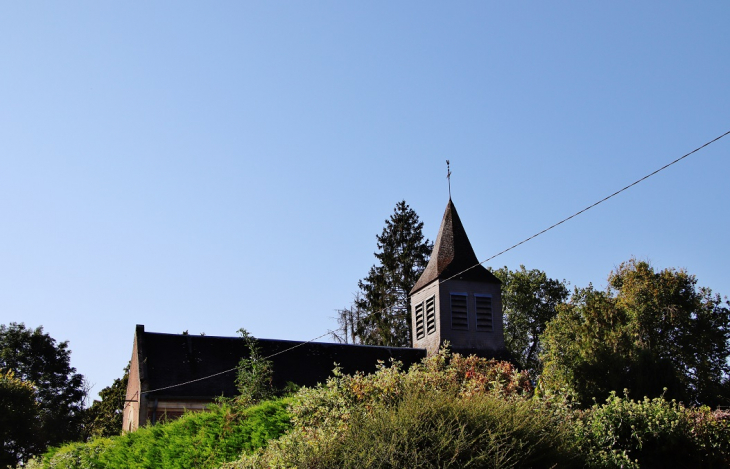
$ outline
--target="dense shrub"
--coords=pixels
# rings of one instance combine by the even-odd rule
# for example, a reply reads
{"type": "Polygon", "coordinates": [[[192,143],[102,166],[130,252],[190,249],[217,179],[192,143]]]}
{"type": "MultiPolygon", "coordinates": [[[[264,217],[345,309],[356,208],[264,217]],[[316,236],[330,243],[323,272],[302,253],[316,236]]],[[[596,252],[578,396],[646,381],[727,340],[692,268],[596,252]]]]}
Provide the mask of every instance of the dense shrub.
{"type": "Polygon", "coordinates": [[[291,409],[295,428],[266,449],[226,466],[232,468],[305,467],[318,468],[341,467],[465,467],[488,468],[537,467],[580,467],[581,460],[573,443],[572,435],[557,413],[551,411],[539,401],[529,399],[531,388],[526,375],[518,372],[508,363],[450,354],[444,350],[404,373],[397,362],[388,367],[381,365],[375,374],[346,376],[338,374],[324,385],[300,391],[291,409]]]}
{"type": "Polygon", "coordinates": [[[365,467],[468,467],[491,468],[531,467],[574,467],[577,461],[570,448],[571,442],[565,428],[556,425],[549,415],[529,401],[520,399],[509,401],[494,395],[484,395],[446,400],[433,391],[406,396],[394,409],[379,408],[366,418],[360,415],[349,428],[342,453],[342,466],[356,468],[361,460],[365,467]]]}
{"type": "Polygon", "coordinates": [[[568,429],[555,424],[550,415],[528,400],[509,401],[493,394],[464,398],[444,399],[444,394],[434,389],[416,393],[408,391],[394,406],[378,405],[369,412],[355,414],[344,430],[338,432],[331,427],[312,429],[299,427],[258,454],[227,466],[241,468],[298,467],[325,468],[339,467],[346,468],[379,467],[384,468],[451,468],[582,467],[577,450],[572,448],[568,429]]]}
{"type": "Polygon", "coordinates": [[[707,407],[687,408],[675,402],[659,398],[636,401],[611,393],[605,404],[595,405],[583,414],[583,419],[575,428],[576,438],[588,455],[588,463],[593,467],[656,468],[675,468],[730,467],[730,422],[724,414],[710,411],[707,407]]]}
{"type": "Polygon", "coordinates": [[[313,428],[323,425],[345,425],[354,413],[370,410],[379,405],[388,406],[397,404],[407,391],[433,390],[444,393],[445,398],[474,396],[488,393],[509,399],[530,394],[532,390],[527,374],[518,372],[510,363],[470,356],[466,357],[456,354],[452,356],[445,347],[439,353],[427,358],[403,372],[400,362],[393,362],[390,367],[379,363],[376,373],[368,375],[361,374],[343,375],[336,368],[334,377],[318,387],[301,389],[291,410],[293,422],[298,426],[313,428]]]}
{"type": "Polygon", "coordinates": [[[286,411],[290,398],[263,402],[256,406],[241,410],[226,404],[211,407],[211,412],[189,413],[177,420],[167,423],[144,427],[133,433],[127,433],[117,437],[95,439],[88,443],[75,443],[51,450],[39,461],[35,462],[36,467],[52,469],[73,469],[105,467],[145,468],[217,468],[224,462],[234,460],[242,454],[265,446],[270,440],[278,438],[291,426],[289,415],[286,411]]]}

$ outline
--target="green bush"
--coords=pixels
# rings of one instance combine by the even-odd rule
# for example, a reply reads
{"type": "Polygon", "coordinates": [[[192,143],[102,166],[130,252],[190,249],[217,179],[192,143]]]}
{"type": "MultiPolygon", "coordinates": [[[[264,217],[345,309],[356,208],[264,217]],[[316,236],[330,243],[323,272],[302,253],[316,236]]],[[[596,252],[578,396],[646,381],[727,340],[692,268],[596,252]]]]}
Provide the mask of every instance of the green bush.
{"type": "Polygon", "coordinates": [[[391,367],[380,366],[376,374],[347,376],[338,374],[324,385],[300,391],[291,409],[295,426],[290,432],[261,451],[224,466],[228,468],[260,468],[307,467],[311,468],[350,467],[463,467],[486,468],[549,467],[581,467],[582,460],[573,444],[572,434],[559,413],[528,397],[531,391],[527,377],[505,362],[449,354],[443,351],[404,373],[396,362],[391,367]]]}
{"type": "Polygon", "coordinates": [[[508,399],[531,395],[532,390],[527,374],[517,371],[510,363],[471,356],[453,355],[445,347],[439,353],[427,358],[407,371],[402,371],[402,364],[396,361],[389,366],[380,363],[375,374],[366,375],[359,373],[352,375],[343,375],[336,369],[333,377],[324,384],[313,388],[304,388],[299,391],[295,405],[290,409],[295,426],[317,427],[323,425],[338,425],[343,428],[354,414],[372,409],[379,405],[390,406],[398,404],[404,395],[410,391],[433,390],[444,393],[445,398],[456,397],[467,397],[486,394],[498,395],[508,399]]]}
{"type": "Polygon", "coordinates": [[[396,406],[379,406],[371,411],[354,416],[345,430],[339,433],[333,428],[308,429],[300,426],[257,454],[224,466],[230,468],[272,468],[295,467],[322,468],[363,468],[370,467],[393,468],[477,468],[582,467],[582,460],[572,444],[569,429],[556,425],[550,415],[528,400],[507,401],[497,396],[479,396],[471,398],[443,399],[443,393],[433,390],[415,394],[407,394],[396,406]]]}
{"type": "Polygon", "coordinates": [[[578,455],[570,449],[570,435],[553,421],[547,413],[527,400],[506,400],[496,395],[484,395],[467,398],[445,399],[438,392],[427,391],[406,396],[393,408],[380,407],[368,415],[360,415],[354,419],[337,450],[333,452],[337,457],[336,466],[349,468],[368,467],[476,468],[561,467],[580,467],[578,455]]]}
{"type": "Polygon", "coordinates": [[[611,393],[605,404],[595,405],[584,413],[582,421],[574,427],[578,443],[586,452],[591,467],[604,468],[620,467],[627,468],[697,468],[730,467],[730,421],[706,407],[696,408],[686,408],[680,404],[659,398],[636,401],[611,393]]]}
{"type": "Polygon", "coordinates": [[[176,420],[167,423],[144,427],[133,433],[127,433],[117,437],[95,439],[87,443],[75,443],[51,450],[39,461],[34,466],[51,469],[81,469],[107,467],[136,468],[214,468],[240,457],[242,453],[251,452],[266,445],[270,440],[278,438],[291,427],[290,417],[286,409],[292,398],[286,398],[267,402],[242,410],[227,404],[212,406],[210,412],[188,413],[176,420]]]}

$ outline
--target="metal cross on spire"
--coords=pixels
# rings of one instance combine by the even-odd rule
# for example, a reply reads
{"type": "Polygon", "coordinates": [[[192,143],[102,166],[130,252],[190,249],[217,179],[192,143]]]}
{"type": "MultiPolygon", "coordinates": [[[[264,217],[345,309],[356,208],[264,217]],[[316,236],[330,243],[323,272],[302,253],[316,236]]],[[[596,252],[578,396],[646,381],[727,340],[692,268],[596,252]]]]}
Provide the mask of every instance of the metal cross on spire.
{"type": "Polygon", "coordinates": [[[447,175],[448,185],[449,195],[449,199],[451,199],[450,176],[451,177],[450,165],[450,161],[448,160],[446,160],[447,168],[447,175]]]}

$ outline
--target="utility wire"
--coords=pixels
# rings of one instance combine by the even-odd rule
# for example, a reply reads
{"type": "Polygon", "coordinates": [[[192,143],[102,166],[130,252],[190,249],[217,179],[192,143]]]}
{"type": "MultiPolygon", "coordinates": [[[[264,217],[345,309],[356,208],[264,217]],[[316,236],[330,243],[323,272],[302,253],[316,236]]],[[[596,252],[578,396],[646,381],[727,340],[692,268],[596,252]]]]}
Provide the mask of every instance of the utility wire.
{"type": "MultiPolygon", "coordinates": [[[[730,130],[723,134],[689,152],[669,163],[626,186],[564,219],[537,233],[507,248],[488,258],[441,281],[426,288],[430,288],[442,284],[455,278],[533,239],[547,232],[606,201],[634,186],[704,148],[730,134],[730,130]]],[[[193,383],[201,381],[235,371],[239,367],[236,367],[204,377],[156,389],[141,392],[141,394],[147,394],[193,383]]],[[[292,350],[314,341],[327,335],[331,335],[333,331],[329,331],[319,336],[263,358],[265,360],[292,350]]],[[[379,312],[386,312],[384,309],[379,312]]]]}
{"type": "MultiPolygon", "coordinates": [[[[608,200],[626,190],[632,187],[689,156],[730,134],[730,130],[711,140],[658,169],[652,172],[585,208],[539,232],[515,244],[480,262],[436,283],[424,287],[421,291],[433,288],[462,275],[467,272],[529,241],[547,232],[573,218],[608,200]]],[[[409,313],[393,315],[395,317],[406,317],[409,313]]],[[[386,308],[376,312],[382,313],[386,312],[386,308]]]]}
{"type": "Polygon", "coordinates": [[[730,134],[730,131],[727,132],[700,146],[660,168],[613,193],[587,207],[537,233],[482,261],[470,267],[439,282],[439,285],[463,274],[468,271],[481,265],[531,240],[539,236],[573,218],[583,213],[608,200],[626,190],[634,186],[685,158],[730,134]]]}

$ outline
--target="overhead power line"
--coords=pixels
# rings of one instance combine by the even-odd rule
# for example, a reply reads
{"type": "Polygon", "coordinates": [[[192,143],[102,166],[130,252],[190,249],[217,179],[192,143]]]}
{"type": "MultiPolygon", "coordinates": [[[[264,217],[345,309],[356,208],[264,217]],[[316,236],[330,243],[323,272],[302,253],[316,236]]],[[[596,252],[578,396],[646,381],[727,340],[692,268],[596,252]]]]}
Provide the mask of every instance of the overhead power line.
{"type": "MultiPolygon", "coordinates": [[[[547,232],[587,211],[608,200],[682,160],[726,136],[730,134],[730,130],[713,139],[654,171],[596,202],[531,236],[462,271],[425,288],[430,288],[444,283],[462,275],[466,272],[481,265],[547,232]]],[[[141,392],[141,394],[147,394],[177,387],[201,381],[235,371],[239,367],[235,367],[224,371],[196,379],[168,386],[141,392]]],[[[285,353],[321,338],[332,333],[332,330],[321,335],[263,358],[265,360],[281,354],[285,353]]],[[[379,312],[385,312],[384,309],[379,312]]]]}
{"type": "Polygon", "coordinates": [[[441,284],[463,274],[468,271],[481,265],[531,240],[547,232],[573,218],[591,209],[634,186],[680,161],[704,148],[730,134],[730,130],[723,134],[689,152],[669,163],[624,187],[596,202],[541,231],[474,265],[439,282],[441,284]]]}

